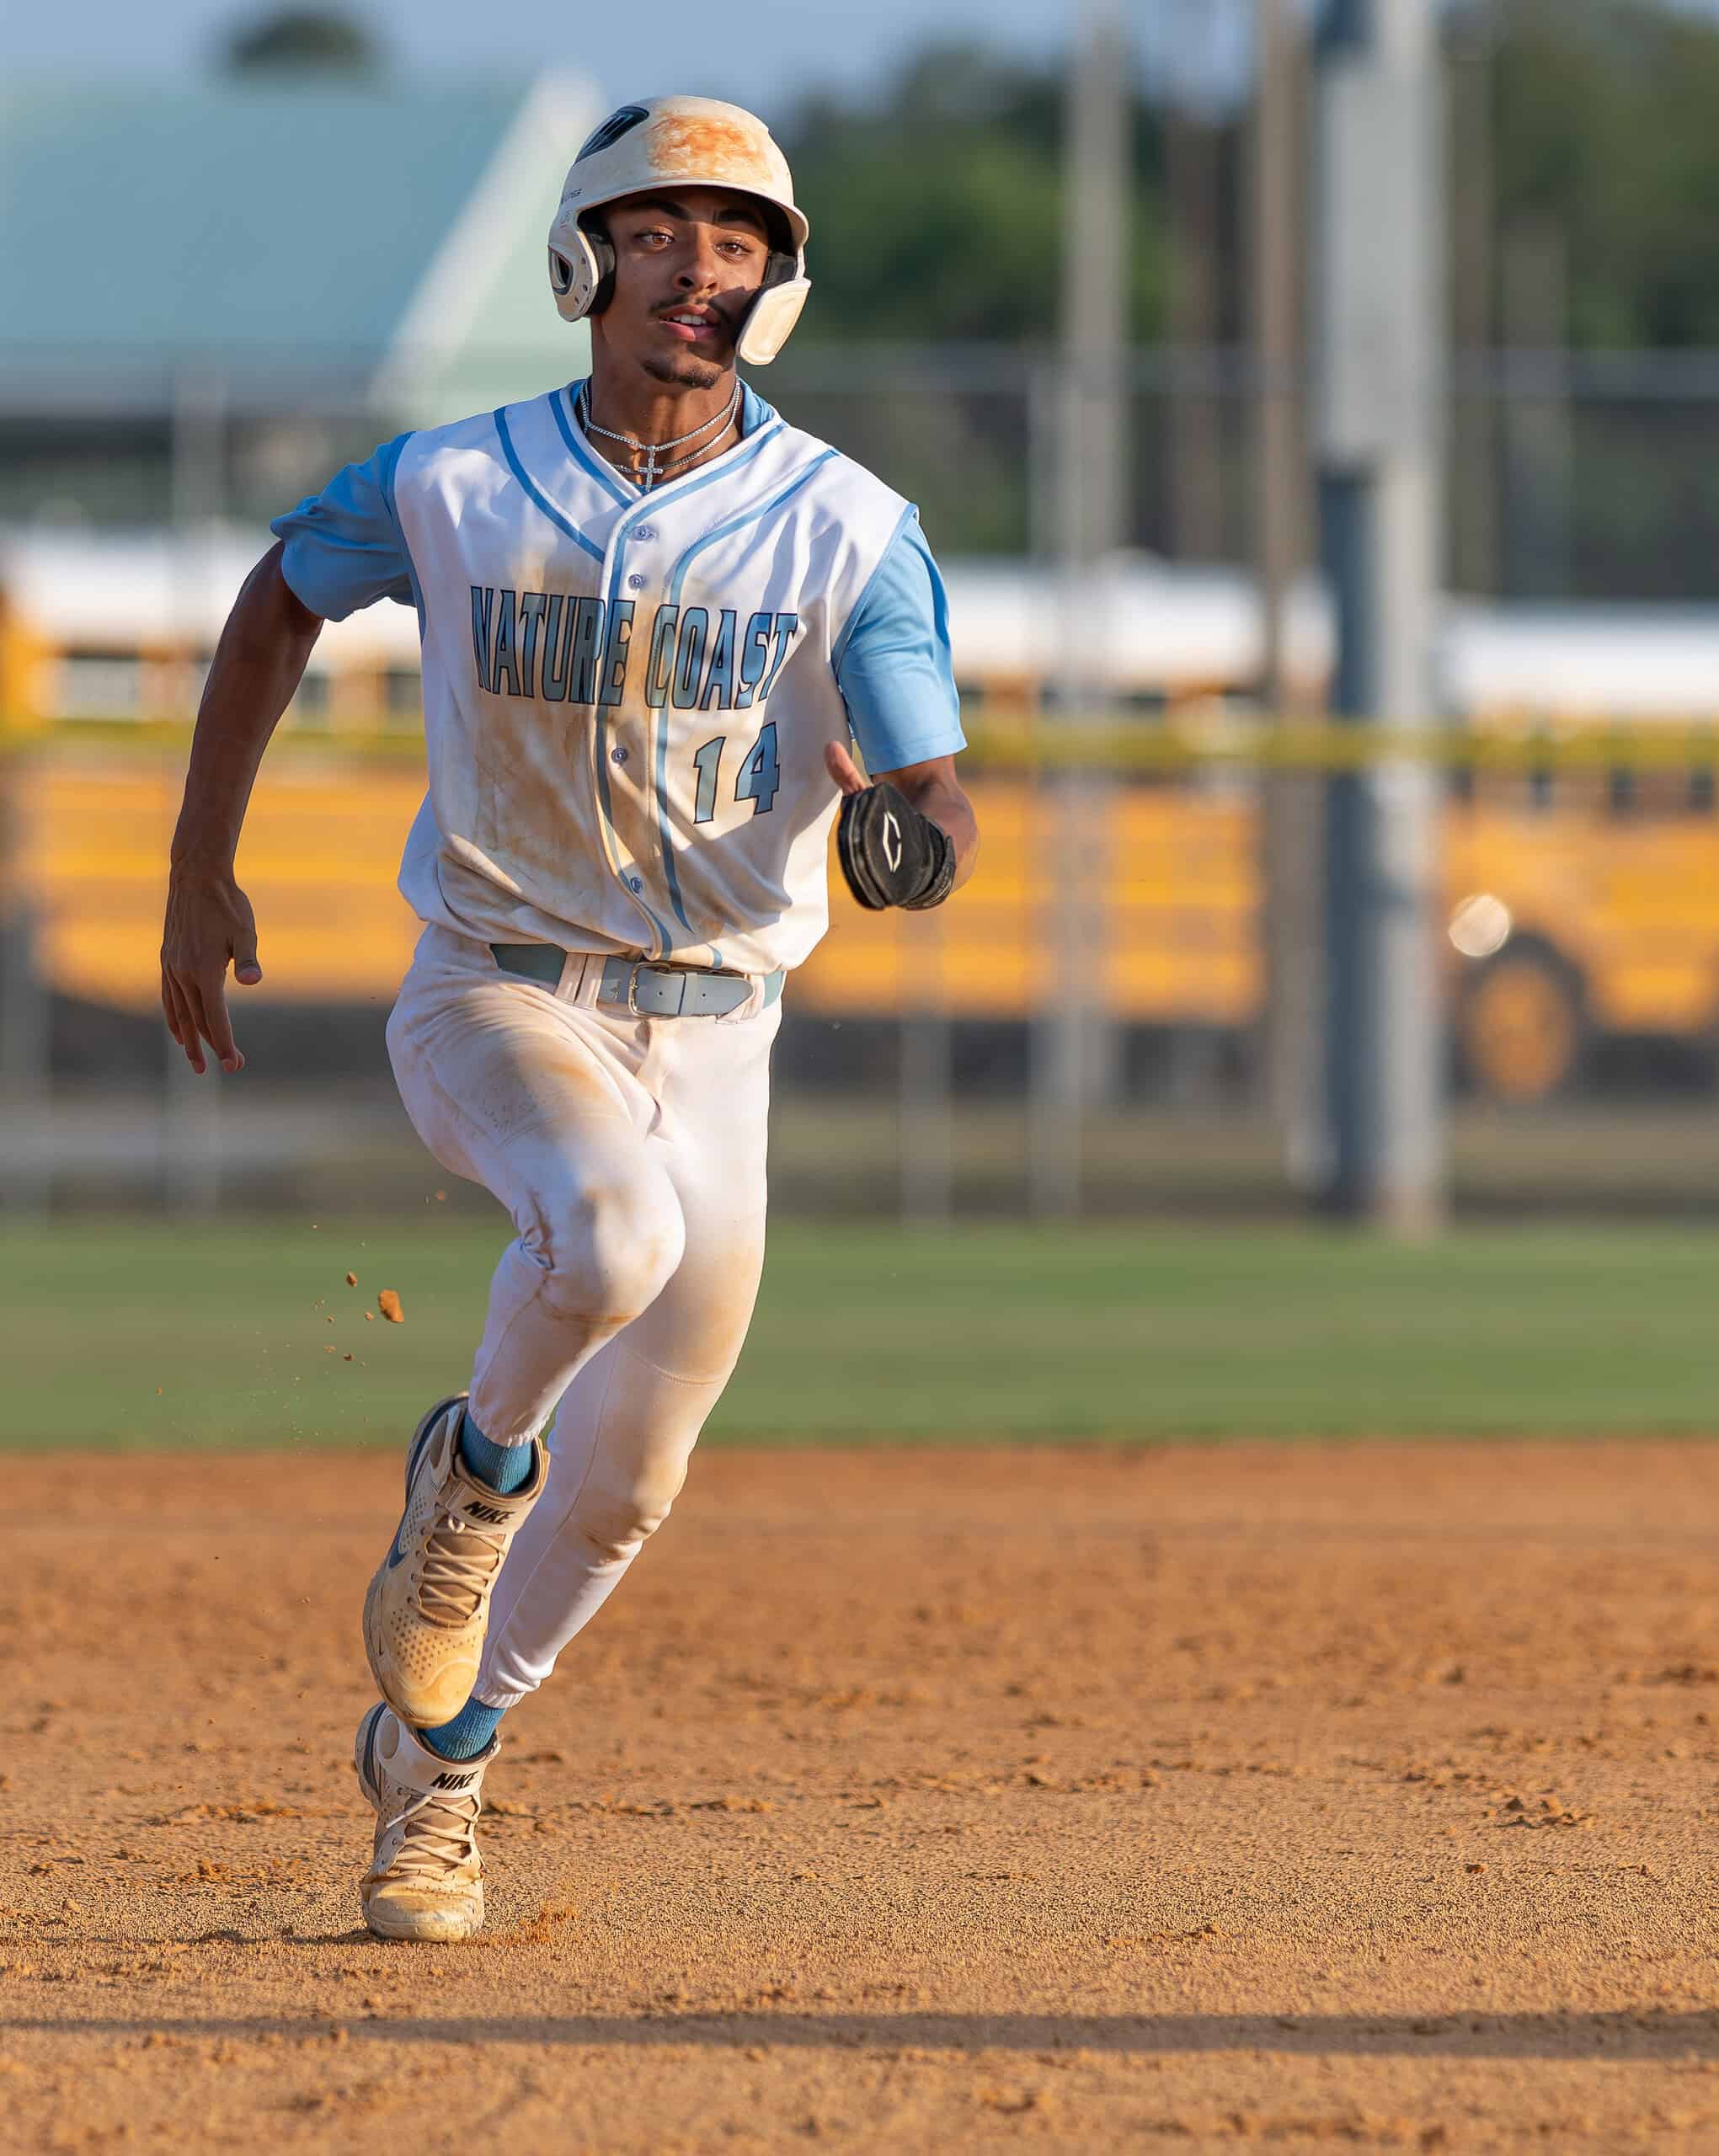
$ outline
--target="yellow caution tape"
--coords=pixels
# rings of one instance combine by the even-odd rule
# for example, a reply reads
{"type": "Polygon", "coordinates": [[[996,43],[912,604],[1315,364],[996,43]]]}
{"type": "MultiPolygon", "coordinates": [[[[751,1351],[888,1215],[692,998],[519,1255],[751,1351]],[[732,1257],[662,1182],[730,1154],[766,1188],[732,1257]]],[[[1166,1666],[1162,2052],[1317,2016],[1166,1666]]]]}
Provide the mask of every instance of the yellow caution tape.
{"type": "MultiPolygon", "coordinates": [[[[1711,771],[1719,767],[1719,719],[1680,723],[1652,721],[1538,726],[1387,725],[1296,717],[1273,719],[1226,713],[1220,717],[1107,719],[969,718],[966,768],[1033,776],[1064,772],[1164,777],[1214,771],[1335,774],[1408,762],[1445,770],[1519,775],[1711,771]]],[[[182,757],[192,737],[190,720],[106,718],[48,721],[0,713],[0,753],[42,748],[157,751],[182,757]]],[[[419,727],[328,728],[288,722],[270,752],[392,766],[421,762],[424,750],[419,727]]]]}

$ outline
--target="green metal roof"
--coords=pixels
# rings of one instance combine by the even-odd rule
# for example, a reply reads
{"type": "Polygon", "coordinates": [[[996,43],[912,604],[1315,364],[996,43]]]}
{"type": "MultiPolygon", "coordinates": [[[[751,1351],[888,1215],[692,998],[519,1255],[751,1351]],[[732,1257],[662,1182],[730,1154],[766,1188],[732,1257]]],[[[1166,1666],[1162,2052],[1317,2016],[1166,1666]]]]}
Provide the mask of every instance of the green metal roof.
{"type": "Polygon", "coordinates": [[[0,334],[8,347],[66,350],[97,344],[141,351],[301,347],[376,349],[387,340],[423,270],[472,191],[521,103],[523,92],[245,88],[198,90],[9,89],[0,96],[0,250],[13,297],[0,334]]]}
{"type": "Polygon", "coordinates": [[[507,346],[532,374],[532,350],[576,360],[540,273],[529,291],[510,289],[536,255],[595,93],[553,78],[538,86],[386,88],[223,83],[193,89],[10,86],[0,93],[0,253],[9,302],[0,312],[0,362],[42,380],[45,370],[154,368],[185,358],[289,376],[310,370],[367,380],[392,349],[432,266],[460,234],[456,253],[486,287],[505,264],[508,281],[433,356],[442,374],[462,348],[507,346]]]}

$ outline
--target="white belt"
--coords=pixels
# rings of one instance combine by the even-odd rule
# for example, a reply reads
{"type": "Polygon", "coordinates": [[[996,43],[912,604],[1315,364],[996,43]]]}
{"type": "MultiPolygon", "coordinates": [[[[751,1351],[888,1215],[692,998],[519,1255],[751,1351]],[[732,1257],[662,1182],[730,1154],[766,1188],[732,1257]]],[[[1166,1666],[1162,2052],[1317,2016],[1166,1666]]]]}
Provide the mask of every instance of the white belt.
{"type": "MultiPolygon", "coordinates": [[[[633,1016],[654,1017],[723,1016],[738,1009],[751,997],[755,983],[747,976],[615,957],[605,958],[595,1001],[625,1009],[633,1016]]],[[[547,944],[491,944],[489,947],[499,968],[553,988],[558,985],[569,954],[562,947],[547,944]]],[[[765,977],[763,1004],[766,1007],[780,997],[784,977],[782,969],[765,977]]]]}

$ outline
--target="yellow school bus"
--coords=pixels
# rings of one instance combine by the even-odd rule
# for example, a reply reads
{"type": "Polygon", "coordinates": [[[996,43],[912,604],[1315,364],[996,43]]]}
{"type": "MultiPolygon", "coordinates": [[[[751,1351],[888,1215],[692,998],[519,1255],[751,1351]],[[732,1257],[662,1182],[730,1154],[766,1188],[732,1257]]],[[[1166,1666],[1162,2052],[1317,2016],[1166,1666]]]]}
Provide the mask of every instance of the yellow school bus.
{"type": "MultiPolygon", "coordinates": [[[[1659,1035],[1702,1044],[1719,1036],[1719,830],[1710,771],[1610,770],[1507,774],[1453,793],[1443,809],[1440,935],[1455,1044],[1474,1086],[1501,1100],[1540,1100],[1572,1082],[1593,1041],[1615,1033],[1659,1035]]],[[[1262,1006],[1260,794],[1254,781],[1227,773],[1108,787],[1100,825],[1089,834],[1095,985],[1120,1022],[1246,1033],[1262,1006]]],[[[1063,832],[1052,793],[1024,777],[978,775],[969,782],[984,835],[979,870],[958,904],[930,915],[861,915],[834,884],[831,931],[792,985],[793,1009],[855,1017],[935,1011],[960,1020],[1023,1021],[1057,994],[1067,962],[1053,878],[1063,832]]],[[[392,882],[400,846],[422,790],[415,768],[299,750],[275,759],[254,798],[238,865],[257,910],[268,995],[301,1003],[391,1001],[418,931],[392,882]]],[[[35,913],[39,969],[62,993],[134,1011],[153,1005],[167,850],[179,798],[182,756],[56,744],[23,760],[13,775],[18,886],[35,913]]]]}
{"type": "MultiPolygon", "coordinates": [[[[1449,790],[1442,813],[1441,951],[1459,1062],[1477,1090],[1503,1101],[1544,1099],[1578,1079],[1592,1044],[1613,1034],[1655,1035],[1706,1048],[1719,1033],[1719,837],[1711,760],[1699,741],[1681,765],[1645,729],[1600,759],[1583,751],[1602,712],[1635,708],[1658,720],[1700,710],[1719,683],[1719,614],[1449,608],[1439,651],[1442,700],[1478,745],[1520,733],[1529,750],[1449,790]],[[1530,732],[1562,713],[1568,723],[1542,754],[1530,732]]],[[[232,588],[259,547],[231,533],[208,545],[49,533],[0,549],[0,723],[37,743],[14,763],[13,885],[36,919],[40,970],[66,993],[136,1010],[154,1001],[163,872],[183,766],[183,734],[151,751],[152,725],[182,725],[232,588]]],[[[415,624],[408,610],[382,606],[328,629],[251,808],[239,868],[258,910],[268,995],[303,1002],[391,1000],[417,931],[392,883],[400,844],[421,792],[415,624]]],[[[1260,782],[1244,766],[1195,754],[1189,765],[1118,775],[1073,853],[1086,873],[1086,979],[1121,1023],[1247,1033],[1263,1007],[1260,782]]],[[[830,933],[793,984],[795,1009],[881,1017],[921,1008],[970,1020],[1023,1021],[1066,988],[1069,922],[1058,891],[1072,857],[1065,814],[1050,786],[980,761],[971,781],[984,835],[978,873],[957,905],[926,915],[859,915],[837,887],[830,933]]],[[[1223,712],[1257,669],[1257,613],[1245,576],[1130,563],[1117,570],[1119,684],[1135,707],[1117,721],[1117,742],[1163,740],[1182,712],[1223,712]]],[[[957,670],[977,714],[1001,709],[1031,727],[1055,651],[1042,581],[1026,564],[953,567],[957,670]]],[[[1330,642],[1316,593],[1301,593],[1290,622],[1301,678],[1316,689],[1330,642]]]]}
{"type": "Polygon", "coordinates": [[[1572,1083],[1596,1040],[1615,1036],[1652,1036],[1706,1050],[1719,1043],[1719,819],[1715,814],[1712,765],[1652,760],[1522,774],[1451,805],[1445,819],[1444,860],[1446,932],[1453,970],[1453,1020],[1462,1059],[1480,1091],[1505,1100],[1542,1099],[1572,1083]]]}

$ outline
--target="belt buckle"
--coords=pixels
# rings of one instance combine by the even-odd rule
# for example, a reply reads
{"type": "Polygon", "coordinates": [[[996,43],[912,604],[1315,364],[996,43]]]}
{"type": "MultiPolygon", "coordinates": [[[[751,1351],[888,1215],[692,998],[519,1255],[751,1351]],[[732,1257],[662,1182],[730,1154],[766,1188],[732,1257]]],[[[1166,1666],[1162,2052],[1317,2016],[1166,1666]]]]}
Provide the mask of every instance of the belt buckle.
{"type": "Polygon", "coordinates": [[[667,1016],[679,1013],[648,1013],[641,1010],[637,1000],[638,980],[641,973],[646,970],[682,978],[681,1006],[685,1004],[684,969],[642,959],[630,963],[628,969],[626,1006],[630,1015],[641,1019],[655,1015],[667,1016]]]}

